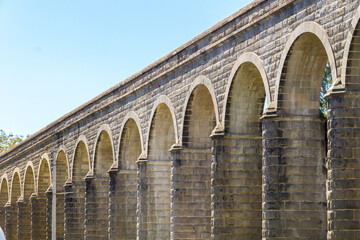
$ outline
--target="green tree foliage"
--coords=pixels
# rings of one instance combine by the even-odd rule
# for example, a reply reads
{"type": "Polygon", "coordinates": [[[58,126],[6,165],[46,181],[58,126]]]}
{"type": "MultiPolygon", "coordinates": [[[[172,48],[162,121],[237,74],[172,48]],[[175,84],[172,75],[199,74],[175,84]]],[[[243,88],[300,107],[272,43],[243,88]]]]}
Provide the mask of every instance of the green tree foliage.
{"type": "Polygon", "coordinates": [[[23,140],[23,136],[14,135],[11,133],[7,135],[4,130],[0,130],[0,154],[5,151],[11,148],[15,145],[19,143],[23,140]]]}
{"type": "Polygon", "coordinates": [[[327,62],[324,73],[321,87],[320,98],[320,109],[325,118],[326,116],[327,118],[327,104],[325,99],[324,96],[328,90],[332,83],[331,70],[329,63],[330,62],[327,62]]]}

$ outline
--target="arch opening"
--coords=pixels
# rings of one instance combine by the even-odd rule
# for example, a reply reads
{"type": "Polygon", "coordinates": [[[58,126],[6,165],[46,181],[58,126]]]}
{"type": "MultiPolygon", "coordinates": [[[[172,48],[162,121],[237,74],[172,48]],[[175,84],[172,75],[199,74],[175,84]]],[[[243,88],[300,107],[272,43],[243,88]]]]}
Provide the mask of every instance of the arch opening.
{"type": "Polygon", "coordinates": [[[328,61],[327,53],[320,39],[314,33],[304,33],[298,37],[291,47],[285,62],[281,75],[278,96],[278,112],[288,116],[310,116],[319,117],[320,113],[319,108],[320,91],[325,68],[328,61]]]}
{"type": "Polygon", "coordinates": [[[158,105],[155,112],[151,125],[149,143],[149,158],[153,160],[170,160],[169,150],[175,142],[175,133],[172,116],[170,110],[166,104],[163,103],[158,105]]]}
{"type": "Polygon", "coordinates": [[[360,90],[360,85],[359,81],[360,75],[360,60],[358,56],[360,51],[360,21],[358,21],[354,30],[349,48],[346,64],[345,79],[346,88],[352,90],[360,90]]]}
{"type": "Polygon", "coordinates": [[[186,235],[190,238],[199,239],[210,239],[211,235],[211,173],[212,153],[211,155],[212,140],[210,136],[218,121],[216,118],[215,105],[213,98],[208,87],[202,83],[195,86],[188,99],[184,117],[182,143],[184,148],[179,152],[173,153],[172,169],[172,192],[174,192],[172,199],[173,211],[178,213],[177,217],[172,219],[174,226],[174,238],[181,238],[183,229],[200,229],[186,235]],[[182,219],[189,219],[182,225],[178,224],[177,218],[182,219]],[[188,206],[186,212],[180,207],[184,205],[188,206]]]}
{"type": "Polygon", "coordinates": [[[226,105],[225,126],[225,132],[233,134],[252,134],[261,136],[261,123],[260,118],[262,115],[264,108],[266,96],[262,78],[258,69],[252,62],[245,62],[240,66],[235,75],[231,85],[226,105]]]}
{"type": "Polygon", "coordinates": [[[65,216],[65,195],[63,194],[65,190],[64,186],[68,179],[69,174],[68,169],[68,162],[67,157],[64,150],[60,150],[60,151],[57,156],[56,161],[56,194],[57,192],[56,199],[56,215],[57,219],[56,224],[56,235],[57,239],[64,239],[65,227],[64,229],[65,220],[64,222],[65,216]]]}
{"type": "Polygon", "coordinates": [[[48,161],[46,159],[42,159],[41,163],[39,167],[38,184],[38,195],[41,197],[45,197],[46,195],[46,193],[51,184],[51,179],[48,161]]]}
{"type": "Polygon", "coordinates": [[[109,192],[110,180],[108,171],[109,171],[114,161],[113,147],[111,137],[111,133],[103,129],[98,136],[94,156],[94,175],[95,179],[91,181],[90,186],[87,186],[88,190],[86,200],[86,223],[85,225],[87,236],[91,238],[98,238],[105,239],[108,237],[109,219],[109,192]],[[95,218],[98,221],[94,221],[95,218]]]}
{"type": "Polygon", "coordinates": [[[212,131],[216,125],[216,118],[214,104],[210,93],[207,87],[203,84],[199,84],[192,92],[187,105],[185,115],[183,129],[183,145],[188,148],[197,148],[202,149],[211,148],[211,141],[210,136],[212,131]]]}
{"type": "Polygon", "coordinates": [[[113,149],[111,140],[109,135],[106,131],[102,131],[99,136],[98,139],[95,152],[94,163],[94,173],[96,177],[108,177],[108,172],[112,165],[114,161],[113,156],[113,149]]]}
{"type": "Polygon", "coordinates": [[[149,152],[148,163],[146,167],[146,178],[147,194],[145,199],[147,212],[146,214],[147,232],[147,237],[150,239],[169,239],[170,237],[171,200],[171,155],[169,151],[172,145],[176,142],[175,135],[174,122],[169,107],[164,103],[162,103],[157,106],[151,123],[149,135],[149,152]]]}
{"type": "Polygon", "coordinates": [[[51,209],[50,203],[52,198],[48,199],[49,195],[48,191],[51,184],[51,179],[50,168],[47,158],[42,158],[40,164],[38,171],[38,178],[37,182],[38,190],[38,197],[33,200],[32,205],[33,211],[39,214],[32,214],[32,220],[33,228],[32,235],[33,239],[46,239],[47,235],[47,227],[49,228],[51,227],[47,217],[50,215],[51,209]]]}
{"type": "Polygon", "coordinates": [[[137,170],[136,162],[141,154],[142,151],[141,144],[140,132],[136,123],[134,119],[129,119],[126,123],[123,129],[122,136],[121,134],[120,151],[119,160],[121,169],[133,170],[137,170]]]}
{"type": "Polygon", "coordinates": [[[6,224],[5,215],[5,206],[7,203],[9,199],[8,184],[8,183],[6,178],[3,178],[1,182],[0,189],[0,227],[4,230],[6,229],[5,222],[6,224]]]}
{"type": "MultiPolygon", "coordinates": [[[[265,120],[264,125],[267,129],[263,132],[270,132],[274,126],[281,131],[274,132],[274,136],[266,135],[264,142],[266,156],[264,160],[266,166],[265,170],[268,174],[266,184],[265,189],[269,189],[269,186],[275,186],[279,194],[277,200],[289,204],[282,205],[277,211],[284,225],[279,224],[277,228],[284,228],[292,219],[281,213],[295,210],[288,207],[297,204],[304,216],[297,215],[297,220],[307,224],[307,232],[317,238],[326,238],[327,219],[326,172],[326,119],[320,109],[321,88],[327,63],[333,60],[328,56],[329,48],[315,33],[304,32],[295,39],[287,53],[280,77],[277,101],[277,113],[279,117],[278,121],[268,124],[269,120],[265,120]],[[272,156],[268,154],[280,145],[281,151],[272,156]],[[310,223],[314,221],[319,221],[318,226],[310,223]],[[272,157],[279,159],[277,163],[272,161],[272,157]],[[270,172],[270,168],[275,170],[270,172]]],[[[296,227],[288,233],[292,237],[297,236],[300,227],[296,227]]],[[[281,233],[277,232],[277,237],[282,237],[281,233]]],[[[269,223],[274,219],[265,219],[269,223]]]]}
{"type": "Polygon", "coordinates": [[[225,135],[221,138],[215,139],[214,144],[224,150],[216,153],[217,167],[214,177],[215,200],[218,207],[214,209],[215,229],[225,229],[217,234],[225,238],[229,236],[244,239],[252,239],[261,238],[262,234],[262,124],[260,120],[265,107],[266,92],[263,79],[258,68],[253,62],[245,61],[236,69],[235,73],[230,81],[230,86],[227,98],[225,113],[225,135]],[[232,225],[227,223],[232,221],[232,225]]]}
{"type": "Polygon", "coordinates": [[[84,142],[80,141],[77,145],[74,156],[73,165],[72,181],[73,185],[72,188],[73,194],[70,202],[68,207],[68,211],[70,216],[74,221],[70,223],[67,223],[67,233],[74,238],[79,239],[83,239],[85,227],[84,223],[85,219],[85,198],[86,186],[85,177],[89,171],[89,160],[87,148],[84,142]]]}
{"type": "Polygon", "coordinates": [[[10,221],[10,227],[8,230],[11,232],[6,234],[11,237],[9,238],[11,239],[17,239],[18,237],[18,227],[17,229],[18,223],[18,215],[19,211],[17,203],[21,196],[21,183],[20,176],[18,172],[15,172],[12,179],[11,188],[11,205],[9,210],[10,214],[10,218],[8,218],[10,221]]]}
{"type": "Polygon", "coordinates": [[[4,178],[3,178],[1,183],[0,190],[0,207],[4,207],[6,203],[7,203],[9,199],[8,186],[7,180],[4,178]]]}
{"type": "Polygon", "coordinates": [[[34,174],[33,170],[31,166],[28,166],[26,170],[25,176],[24,187],[24,201],[29,201],[30,198],[33,193],[35,193],[35,187],[34,174]]]}
{"type": "Polygon", "coordinates": [[[119,166],[120,170],[118,176],[116,191],[122,193],[122,196],[117,198],[119,210],[116,216],[120,220],[116,223],[119,227],[116,231],[125,238],[130,239],[135,239],[137,234],[137,213],[136,215],[137,207],[137,166],[136,162],[142,153],[142,148],[140,131],[136,121],[132,118],[129,118],[123,127],[121,135],[119,151],[119,166]]]}
{"type": "Polygon", "coordinates": [[[24,181],[24,196],[23,201],[18,203],[19,210],[18,219],[18,223],[19,239],[31,239],[32,223],[31,219],[32,215],[31,201],[32,199],[30,198],[35,191],[35,183],[34,178],[35,180],[32,164],[30,164],[26,169],[24,181]]]}

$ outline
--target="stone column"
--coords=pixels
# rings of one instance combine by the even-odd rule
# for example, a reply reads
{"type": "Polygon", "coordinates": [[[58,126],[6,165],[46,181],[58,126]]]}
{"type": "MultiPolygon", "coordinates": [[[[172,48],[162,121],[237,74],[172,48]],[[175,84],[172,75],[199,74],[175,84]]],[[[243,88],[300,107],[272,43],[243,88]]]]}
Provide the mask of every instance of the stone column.
{"type": "Polygon", "coordinates": [[[265,115],[262,120],[263,132],[263,239],[322,239],[326,238],[326,197],[325,140],[325,127],[324,122],[321,118],[303,116],[293,117],[279,116],[275,115],[265,115]]]}
{"type": "Polygon", "coordinates": [[[166,240],[170,238],[170,217],[171,197],[170,192],[171,188],[170,184],[171,178],[171,160],[154,160],[140,159],[137,161],[138,167],[138,234],[138,239],[162,239],[166,240]]]}
{"type": "Polygon", "coordinates": [[[6,210],[5,206],[0,206],[0,226],[3,230],[5,233],[6,225],[6,219],[5,208],[6,210]]]}
{"type": "Polygon", "coordinates": [[[49,188],[46,193],[46,226],[47,238],[48,240],[52,239],[52,188],[49,188]]]}
{"type": "MultiPolygon", "coordinates": [[[[81,213],[81,210],[84,210],[83,203],[84,205],[84,199],[79,199],[74,192],[75,191],[75,187],[74,185],[70,183],[66,183],[65,188],[65,213],[64,211],[65,217],[65,239],[83,239],[84,237],[84,218],[85,212],[81,213]]],[[[80,190],[81,189],[76,189],[76,190],[80,190]]]]}
{"type": "Polygon", "coordinates": [[[327,96],[328,106],[328,200],[328,239],[336,240],[344,239],[351,240],[360,239],[360,140],[360,92],[347,92],[341,89],[333,91],[327,96]]]}
{"type": "Polygon", "coordinates": [[[7,203],[5,212],[6,216],[6,237],[8,240],[17,239],[18,239],[17,231],[17,227],[18,223],[17,224],[18,213],[18,209],[17,204],[15,204],[7,203]]]}
{"type": "Polygon", "coordinates": [[[65,186],[64,184],[61,188],[57,188],[57,192],[56,199],[57,197],[56,204],[56,237],[58,240],[63,239],[64,239],[65,227],[64,229],[65,221],[65,186]]]}
{"type": "Polygon", "coordinates": [[[109,180],[110,180],[108,176],[98,176],[92,177],[88,176],[86,179],[86,197],[85,204],[86,202],[85,213],[86,218],[85,223],[85,235],[84,233],[86,239],[104,239],[108,238],[109,234],[109,180]]]}
{"type": "Polygon", "coordinates": [[[30,199],[31,205],[31,214],[32,230],[31,235],[32,233],[32,239],[46,239],[47,233],[46,234],[47,224],[47,201],[46,196],[37,196],[33,195],[30,199]]]}
{"type": "Polygon", "coordinates": [[[31,223],[31,206],[30,199],[22,199],[17,202],[18,210],[18,228],[17,233],[18,231],[18,239],[31,239],[32,224],[31,223]]]}
{"type": "Polygon", "coordinates": [[[137,231],[137,190],[138,186],[137,177],[137,170],[132,170],[120,169],[118,175],[116,193],[116,199],[119,208],[116,214],[118,215],[119,221],[117,227],[120,235],[125,239],[136,239],[137,231]]]}
{"type": "Polygon", "coordinates": [[[147,208],[147,194],[148,190],[147,181],[147,165],[148,161],[145,159],[140,159],[135,163],[137,163],[138,171],[138,177],[137,182],[138,180],[137,202],[137,238],[138,240],[143,239],[143,240],[147,239],[148,234],[147,221],[147,213],[148,215],[147,208]]]}
{"type": "Polygon", "coordinates": [[[171,193],[172,191],[171,222],[172,226],[171,239],[210,239],[211,235],[211,158],[212,154],[210,149],[188,149],[172,148],[172,168],[171,172],[172,178],[171,182],[172,186],[171,193]]]}
{"type": "Polygon", "coordinates": [[[232,135],[221,133],[212,135],[214,145],[213,150],[212,175],[212,239],[261,239],[262,209],[261,210],[262,203],[262,167],[262,140],[261,136],[249,135],[232,135]]]}
{"type": "Polygon", "coordinates": [[[84,236],[85,234],[85,239],[91,239],[92,232],[91,227],[94,224],[95,220],[93,217],[96,206],[94,206],[95,198],[95,186],[93,182],[95,177],[91,176],[86,176],[85,179],[86,183],[85,202],[85,229],[84,236]]]}
{"type": "Polygon", "coordinates": [[[118,169],[116,168],[112,168],[109,172],[110,181],[109,202],[109,209],[110,207],[109,214],[109,239],[120,239],[122,235],[118,233],[118,224],[119,220],[117,217],[117,212],[119,209],[118,207],[119,205],[116,199],[117,190],[117,179],[118,169]]]}

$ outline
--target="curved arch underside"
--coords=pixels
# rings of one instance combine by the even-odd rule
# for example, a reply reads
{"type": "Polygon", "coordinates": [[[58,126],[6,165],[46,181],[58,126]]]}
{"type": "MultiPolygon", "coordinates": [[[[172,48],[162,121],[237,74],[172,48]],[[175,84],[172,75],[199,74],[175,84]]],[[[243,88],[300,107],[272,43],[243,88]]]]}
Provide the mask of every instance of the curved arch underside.
{"type": "Polygon", "coordinates": [[[30,196],[34,193],[35,193],[35,187],[34,176],[33,169],[29,166],[26,171],[25,175],[24,188],[24,199],[25,201],[29,201],[30,196]]]}
{"type": "Polygon", "coordinates": [[[296,39],[289,52],[284,65],[281,76],[278,97],[278,113],[293,116],[313,116],[318,117],[320,113],[319,108],[320,90],[326,64],[328,57],[325,49],[322,43],[317,36],[311,33],[304,33],[296,39]]]}
{"type": "Polygon", "coordinates": [[[353,37],[351,41],[350,47],[347,60],[346,69],[346,76],[345,74],[346,81],[345,81],[347,90],[348,89],[355,90],[360,90],[360,85],[359,81],[360,75],[360,61],[359,57],[360,47],[360,22],[358,22],[354,30],[353,37]]]}
{"type": "Polygon", "coordinates": [[[120,142],[120,147],[119,151],[120,151],[119,157],[120,167],[121,169],[134,170],[138,167],[136,167],[136,162],[141,154],[142,151],[141,146],[141,142],[139,129],[134,119],[129,119],[126,123],[123,129],[120,142]]]}
{"type": "Polygon", "coordinates": [[[183,146],[190,148],[203,148],[203,149],[211,147],[211,139],[209,138],[213,129],[215,128],[216,124],[216,119],[213,101],[208,89],[204,84],[198,84],[193,91],[189,99],[188,104],[186,108],[184,124],[183,129],[183,146]]]}
{"type": "Polygon", "coordinates": [[[9,197],[8,187],[8,183],[6,179],[4,178],[1,183],[0,190],[0,227],[3,229],[5,229],[6,218],[5,213],[5,206],[8,201],[9,197]]]}
{"type": "Polygon", "coordinates": [[[109,135],[106,131],[102,131],[99,136],[98,139],[95,151],[94,164],[94,172],[95,176],[99,177],[103,177],[108,176],[107,172],[108,172],[112,165],[114,161],[114,158],[112,142],[109,135]]]}
{"type": "Polygon", "coordinates": [[[265,95],[265,90],[262,78],[259,71],[254,64],[247,62],[241,65],[237,71],[232,82],[226,105],[225,126],[225,132],[233,134],[250,134],[261,135],[261,125],[260,118],[264,109],[265,95]]]}

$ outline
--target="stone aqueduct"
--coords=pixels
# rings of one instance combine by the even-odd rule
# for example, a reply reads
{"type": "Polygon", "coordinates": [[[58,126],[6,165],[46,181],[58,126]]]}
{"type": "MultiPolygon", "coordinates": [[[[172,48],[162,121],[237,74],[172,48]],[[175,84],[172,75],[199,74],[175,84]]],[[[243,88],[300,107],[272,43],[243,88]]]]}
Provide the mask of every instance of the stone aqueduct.
{"type": "Polygon", "coordinates": [[[8,239],[45,239],[51,237],[52,190],[55,185],[58,192],[56,211],[57,239],[272,239],[360,239],[360,5],[358,0],[257,0],[153,64],[42,129],[11,150],[0,155],[0,225],[5,231],[8,239]],[[327,93],[328,107],[327,120],[319,112],[320,88],[325,67],[328,61],[334,83],[327,93]],[[56,183],[52,183],[52,164],[56,160],[56,183]]]}

